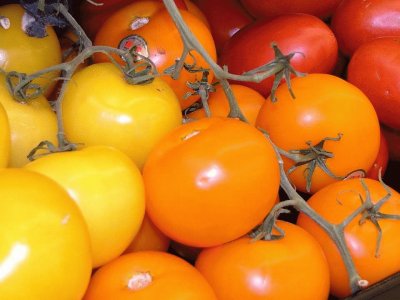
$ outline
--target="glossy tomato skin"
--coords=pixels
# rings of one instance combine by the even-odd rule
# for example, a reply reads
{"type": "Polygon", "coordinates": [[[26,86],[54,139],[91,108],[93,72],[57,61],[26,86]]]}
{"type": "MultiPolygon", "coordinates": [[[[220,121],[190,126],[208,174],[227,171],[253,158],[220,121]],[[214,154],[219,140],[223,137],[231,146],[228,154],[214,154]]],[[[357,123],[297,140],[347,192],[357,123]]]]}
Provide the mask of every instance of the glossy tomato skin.
{"type": "Polygon", "coordinates": [[[146,211],[156,226],[172,239],[183,244],[198,247],[205,247],[217,245],[237,238],[245,234],[262,221],[275,202],[279,186],[279,172],[276,156],[271,145],[257,129],[250,125],[235,119],[213,117],[187,123],[174,130],[155,146],[146,163],[143,171],[146,193],[146,211]]]}
{"type": "MultiPolygon", "coordinates": [[[[232,37],[225,45],[219,60],[219,65],[226,65],[231,73],[240,74],[251,70],[267,63],[274,59],[274,53],[270,43],[275,42],[285,56],[296,51],[296,53],[291,60],[292,65],[297,71],[309,73],[330,73],[336,64],[338,52],[336,39],[333,33],[327,25],[321,20],[314,16],[306,14],[288,14],[269,20],[260,20],[249,25],[243,28],[232,37]]],[[[273,77],[269,77],[259,83],[247,82],[241,83],[258,91],[265,97],[269,96],[272,87],[273,77]]]]}
{"type": "MultiPolygon", "coordinates": [[[[175,65],[177,59],[181,57],[183,50],[183,43],[178,30],[168,11],[164,8],[162,4],[156,1],[147,1],[143,2],[136,2],[116,12],[102,25],[97,34],[94,43],[96,45],[104,45],[116,47],[123,49],[129,49],[131,43],[138,44],[137,48],[141,54],[151,59],[157,68],[158,72],[162,73],[167,69],[175,65]],[[142,26],[132,26],[132,21],[139,17],[145,18],[147,23],[142,26]],[[147,2],[146,6],[142,5],[147,2]]],[[[162,77],[169,84],[176,94],[183,110],[199,99],[198,95],[186,98],[187,93],[194,92],[187,86],[187,82],[194,82],[202,79],[202,72],[190,72],[183,69],[178,78],[173,80],[169,74],[162,77]]],[[[180,10],[183,19],[198,40],[213,60],[216,60],[216,50],[214,41],[209,28],[203,21],[191,13],[185,10],[180,10]]],[[[195,51],[192,52],[194,58],[190,56],[186,58],[185,62],[190,65],[194,63],[193,59],[196,60],[196,69],[209,69],[209,66],[202,56],[195,51]]],[[[96,55],[94,58],[96,62],[110,61],[108,57],[104,55],[96,55]]],[[[208,81],[211,82],[214,77],[213,72],[209,72],[208,81]]]]}
{"type": "Polygon", "coordinates": [[[160,78],[156,78],[151,83],[134,85],[126,83],[120,70],[111,63],[100,63],[89,66],[73,75],[62,102],[62,110],[65,132],[67,139],[73,142],[82,143],[87,146],[96,145],[106,145],[114,147],[122,151],[132,158],[141,170],[149,152],[163,135],[181,124],[182,116],[178,99],[167,83],[160,78]]]}
{"type": "Polygon", "coordinates": [[[202,11],[206,17],[210,25],[212,35],[214,39],[217,51],[220,54],[226,41],[238,31],[245,26],[253,22],[253,18],[244,10],[239,0],[221,0],[217,1],[207,0],[195,0],[194,2],[202,11]]]}
{"type": "Polygon", "coordinates": [[[83,217],[78,208],[65,190],[48,177],[26,170],[18,168],[7,168],[0,170],[0,215],[1,219],[0,238],[0,263],[1,275],[0,294],[2,299],[26,299],[39,300],[48,299],[77,300],[81,299],[88,285],[92,269],[92,262],[88,229],[83,217]]]}
{"type": "Polygon", "coordinates": [[[400,69],[400,36],[398,37],[387,37],[379,38],[363,43],[354,53],[349,62],[347,70],[347,80],[362,90],[368,96],[377,112],[380,122],[394,129],[400,129],[400,84],[396,78],[397,74],[400,69]]]}
{"type": "Polygon", "coordinates": [[[266,1],[252,0],[239,0],[243,5],[254,17],[259,18],[272,18],[281,15],[289,13],[305,13],[313,15],[323,19],[326,19],[332,15],[341,0],[327,0],[323,1],[315,0],[302,0],[298,1],[286,0],[270,0],[266,1]]]}
{"type": "MultiPolygon", "coordinates": [[[[379,224],[382,230],[382,240],[380,244],[379,255],[375,256],[378,234],[378,230],[369,219],[360,225],[361,213],[344,229],[346,243],[349,249],[356,268],[362,279],[367,280],[369,285],[376,283],[400,270],[400,259],[398,255],[398,250],[400,246],[400,239],[398,233],[400,229],[400,223],[396,220],[378,219],[379,224]]],[[[331,184],[309,198],[308,203],[318,214],[333,224],[339,224],[361,205],[360,196],[365,200],[365,191],[359,179],[350,179],[331,184]]],[[[296,223],[307,230],[318,240],[324,251],[330,267],[331,281],[331,294],[337,297],[342,298],[350,295],[349,280],[343,261],[334,243],[327,235],[322,228],[301,212],[296,223]]],[[[371,199],[374,204],[384,197],[387,193],[383,185],[378,181],[366,178],[364,180],[371,194],[371,199]]],[[[382,213],[398,215],[400,213],[398,204],[400,199],[399,193],[391,189],[392,197],[379,209],[382,213]]]]}
{"type": "Polygon", "coordinates": [[[388,36],[400,36],[400,2],[391,0],[345,0],[340,3],[332,17],[331,23],[331,27],[337,38],[341,52],[347,56],[351,56],[361,44],[379,37],[388,36]]]}
{"type": "Polygon", "coordinates": [[[11,138],[10,127],[9,122],[6,111],[4,109],[2,105],[0,105],[0,159],[0,168],[8,167],[10,158],[11,138]]]}
{"type": "Polygon", "coordinates": [[[329,270],[327,261],[321,247],[313,237],[299,226],[279,220],[276,225],[285,231],[285,236],[281,239],[270,241],[261,240],[253,241],[247,236],[220,246],[204,249],[200,253],[196,260],[195,265],[210,283],[220,300],[244,299],[248,300],[263,299],[327,299],[329,295],[329,270]]]}
{"type": "Polygon", "coordinates": [[[140,171],[127,155],[111,147],[101,146],[93,146],[76,151],[63,152],[51,154],[40,158],[26,165],[25,168],[42,174],[51,178],[67,190],[71,197],[77,204],[82,212],[89,229],[94,268],[101,266],[120,255],[126,248],[138,232],[144,216],[145,206],[144,185],[140,171]]]}
{"type": "Polygon", "coordinates": [[[124,300],[135,299],[139,300],[158,299],[181,299],[204,300],[217,300],[215,293],[200,272],[187,262],[176,256],[168,253],[156,251],[142,251],[123,255],[96,271],[92,278],[86,293],[84,300],[124,300]]]}
{"type": "MultiPolygon", "coordinates": [[[[255,125],[267,131],[273,142],[284,151],[307,149],[307,140],[314,146],[325,138],[337,138],[339,134],[343,135],[339,141],[326,141],[323,147],[326,151],[331,152],[334,157],[325,159],[328,168],[335,176],[344,177],[353,171],[358,169],[369,170],[373,163],[378,153],[380,141],[380,125],[375,111],[369,99],[355,86],[338,77],[327,74],[310,74],[303,77],[297,77],[292,80],[292,89],[297,98],[293,99],[288,90],[286,84],[282,84],[277,90],[277,101],[273,102],[268,98],[261,108],[255,125]]],[[[327,174],[317,166],[312,177],[310,194],[337,180],[327,174]]],[[[306,169],[309,165],[305,164],[290,173],[289,178],[299,191],[306,192],[306,169]]],[[[286,170],[294,165],[293,161],[284,157],[284,166],[286,170]]]]}
{"type": "MultiPolygon", "coordinates": [[[[61,48],[56,34],[53,28],[49,26],[46,28],[47,36],[43,38],[29,37],[21,27],[22,22],[25,11],[19,4],[0,5],[0,15],[9,19],[11,25],[7,30],[0,26],[0,68],[8,72],[13,71],[30,74],[54,65],[61,63],[61,48]]],[[[46,88],[45,95],[49,95],[54,87],[56,81],[52,81],[60,74],[57,72],[52,72],[32,81],[40,85],[44,88],[46,88]]]]}

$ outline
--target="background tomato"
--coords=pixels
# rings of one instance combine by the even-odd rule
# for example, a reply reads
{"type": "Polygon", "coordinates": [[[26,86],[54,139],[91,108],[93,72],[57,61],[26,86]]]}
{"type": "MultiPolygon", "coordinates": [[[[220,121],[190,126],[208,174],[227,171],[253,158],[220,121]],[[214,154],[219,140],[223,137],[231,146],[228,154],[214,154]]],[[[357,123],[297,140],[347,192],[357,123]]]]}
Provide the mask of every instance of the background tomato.
{"type": "Polygon", "coordinates": [[[146,211],[156,226],[173,240],[186,245],[198,247],[206,247],[220,244],[237,238],[247,233],[265,217],[275,202],[279,186],[279,172],[276,156],[271,145],[257,129],[250,125],[235,119],[213,117],[190,122],[177,128],[163,138],[154,148],[145,164],[143,171],[146,194],[146,211]]]}
{"type": "MultiPolygon", "coordinates": [[[[324,158],[327,167],[334,175],[343,177],[358,169],[369,170],[373,163],[378,153],[380,141],[380,127],[376,113],[369,99],[355,86],[338,77],[327,74],[310,74],[306,76],[294,78],[291,84],[296,97],[294,100],[289,92],[286,84],[282,84],[277,90],[277,101],[273,102],[268,98],[261,108],[255,125],[266,130],[275,144],[285,151],[308,149],[307,142],[314,146],[325,138],[337,138],[339,134],[343,134],[340,141],[326,141],[323,146],[325,150],[331,153],[333,157],[324,158]]],[[[313,193],[330,183],[339,180],[330,176],[317,166],[312,176],[310,193],[313,193]]],[[[299,191],[307,192],[306,176],[310,165],[305,163],[289,174],[289,178],[299,191]]],[[[294,165],[294,161],[284,158],[284,164],[286,171],[294,165]]]]}
{"type": "Polygon", "coordinates": [[[204,300],[216,300],[214,292],[202,275],[191,265],[182,259],[168,253],[156,251],[142,251],[123,255],[106,265],[100,268],[93,276],[85,296],[83,300],[96,300],[100,299],[109,300],[120,299],[118,300],[129,299],[147,300],[150,299],[181,299],[204,300]]]}
{"type": "MultiPolygon", "coordinates": [[[[328,26],[321,20],[315,16],[304,14],[288,14],[269,20],[265,20],[261,19],[243,28],[234,35],[225,45],[219,59],[219,65],[226,65],[231,73],[240,74],[251,70],[267,63],[274,59],[274,52],[271,46],[272,41],[276,43],[284,55],[292,53],[296,53],[291,60],[291,64],[297,71],[309,73],[330,73],[333,69],[337,60],[337,44],[335,36],[328,26]]],[[[271,89],[274,77],[270,77],[258,83],[252,82],[243,82],[242,84],[250,87],[258,91],[265,97],[269,96],[271,89]]]]}
{"type": "Polygon", "coordinates": [[[327,299],[329,294],[329,270],[327,262],[321,247],[313,237],[300,227],[287,222],[278,221],[276,225],[284,230],[285,236],[281,239],[270,241],[263,240],[253,241],[247,236],[220,246],[204,249],[200,253],[196,261],[195,265],[210,283],[220,300],[227,300],[244,299],[248,300],[259,299],[327,299]]]}
{"type": "Polygon", "coordinates": [[[90,245],[87,226],[78,208],[66,191],[52,180],[42,175],[23,169],[6,168],[0,170],[0,217],[2,226],[0,226],[0,294],[2,299],[30,299],[34,300],[53,299],[81,299],[88,285],[92,269],[90,245]]]}
{"type": "Polygon", "coordinates": [[[331,21],[331,27],[338,41],[341,52],[347,56],[351,56],[358,47],[363,43],[382,36],[400,36],[400,2],[391,0],[343,0],[336,9],[331,21]]]}
{"type": "Polygon", "coordinates": [[[143,219],[145,208],[144,187],[141,174],[136,165],[122,152],[111,147],[95,146],[76,151],[61,152],[48,155],[40,158],[26,165],[27,169],[46,175],[54,180],[67,190],[71,197],[78,205],[88,225],[93,255],[93,267],[99,267],[120,255],[126,248],[138,232],[143,219]]]}
{"type": "Polygon", "coordinates": [[[380,145],[378,153],[374,163],[365,176],[372,179],[379,180],[380,174],[383,178],[384,177],[389,161],[389,150],[387,141],[383,132],[381,128],[380,139],[380,145]]]}
{"type": "MultiPolygon", "coordinates": [[[[397,249],[400,245],[400,239],[398,233],[400,226],[399,220],[378,219],[379,224],[382,231],[382,238],[379,249],[379,255],[375,255],[378,239],[378,228],[368,219],[360,223],[361,213],[344,228],[345,239],[356,268],[362,279],[367,279],[369,286],[399,271],[400,267],[400,260],[397,249]]],[[[332,224],[339,224],[362,204],[360,196],[364,202],[366,198],[366,192],[361,183],[360,179],[350,179],[331,184],[317,192],[308,199],[308,203],[319,215],[332,224]]],[[[297,223],[309,232],[318,240],[324,251],[330,267],[331,287],[331,292],[334,296],[342,298],[350,295],[348,275],[340,255],[334,243],[320,226],[304,214],[300,213],[297,223]]],[[[375,204],[387,194],[383,185],[378,181],[370,179],[364,179],[370,193],[371,201],[375,204]]],[[[379,211],[385,214],[392,214],[396,215],[400,213],[398,204],[400,199],[400,194],[391,189],[392,197],[383,205],[379,211]]]]}

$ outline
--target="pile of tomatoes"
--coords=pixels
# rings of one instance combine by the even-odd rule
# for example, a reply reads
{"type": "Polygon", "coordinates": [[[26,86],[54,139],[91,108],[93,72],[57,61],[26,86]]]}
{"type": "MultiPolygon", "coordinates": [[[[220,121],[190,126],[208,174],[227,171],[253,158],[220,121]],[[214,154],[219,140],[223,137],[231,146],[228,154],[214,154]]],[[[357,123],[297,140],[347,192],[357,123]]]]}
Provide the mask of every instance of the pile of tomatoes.
{"type": "Polygon", "coordinates": [[[400,271],[400,259],[397,252],[400,246],[400,84],[397,79],[400,68],[400,2],[390,0],[263,1],[257,0],[175,0],[182,19],[196,40],[184,40],[162,0],[141,0],[63,1],[83,31],[78,33],[70,27],[45,26],[46,36],[41,38],[28,35],[28,29],[44,20],[28,14],[19,2],[10,0],[0,7],[0,299],[191,299],[195,300],[308,299],[344,298],[358,292],[351,287],[348,271],[335,243],[315,218],[301,211],[283,219],[274,208],[290,201],[287,189],[299,194],[318,217],[332,224],[343,224],[342,233],[362,287],[369,287],[400,271]],[[261,80],[242,81],[238,75],[258,75],[276,66],[273,62],[277,55],[292,66],[261,80]],[[252,238],[248,235],[259,227],[271,212],[276,213],[276,222],[271,230],[272,238],[252,238]],[[220,81],[228,78],[236,102],[245,120],[228,117],[232,106],[220,81]],[[153,77],[138,83],[130,83],[128,78],[143,75],[143,62],[153,77]],[[134,50],[133,66],[119,55],[121,50],[134,50]],[[94,45],[82,46],[79,35],[94,45]],[[81,56],[88,49],[96,49],[88,56],[81,56]],[[208,94],[207,105],[199,96],[208,94]],[[365,203],[366,210],[357,211],[365,203]]]}

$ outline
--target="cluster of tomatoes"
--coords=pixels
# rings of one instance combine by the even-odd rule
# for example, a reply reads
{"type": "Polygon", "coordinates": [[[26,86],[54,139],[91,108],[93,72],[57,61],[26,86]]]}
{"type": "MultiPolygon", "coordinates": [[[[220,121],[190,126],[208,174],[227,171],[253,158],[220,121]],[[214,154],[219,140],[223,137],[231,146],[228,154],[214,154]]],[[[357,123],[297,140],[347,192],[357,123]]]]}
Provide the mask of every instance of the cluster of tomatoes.
{"type": "Polygon", "coordinates": [[[370,286],[400,271],[400,220],[398,165],[400,158],[400,86],[397,79],[400,61],[400,2],[388,0],[265,1],[255,0],[175,0],[180,16],[197,41],[184,41],[173,18],[161,0],[134,0],[70,1],[70,11],[94,46],[93,55],[82,58],[82,47],[74,29],[46,26],[46,37],[29,36],[26,29],[35,21],[16,0],[0,6],[0,235],[0,299],[200,299],[322,299],[346,297],[354,293],[346,264],[331,237],[310,214],[301,211],[291,222],[278,216],[271,232],[274,239],[249,237],[273,209],[288,200],[283,185],[299,192],[315,214],[330,223],[342,225],[344,240],[362,286],[370,286]],[[143,67],[126,75],[127,63],[118,50],[134,50],[134,63],[140,65],[150,58],[154,78],[133,85],[126,77],[142,75],[143,67]],[[293,69],[285,69],[263,80],[242,82],[237,75],[256,75],[268,71],[277,55],[290,62],[293,69]],[[217,76],[230,79],[230,88],[247,122],[227,117],[232,107],[217,76]],[[208,106],[200,99],[199,86],[207,88],[208,106]],[[210,65],[210,60],[227,68],[217,70],[210,65]],[[43,93],[30,99],[39,86],[45,88],[43,93]],[[284,78],[277,87],[275,79],[278,75],[284,78]],[[184,61],[177,77],[173,71],[184,61]],[[68,71],[71,66],[77,67],[71,75],[68,71]],[[366,208],[354,215],[362,204],[366,208]]]}

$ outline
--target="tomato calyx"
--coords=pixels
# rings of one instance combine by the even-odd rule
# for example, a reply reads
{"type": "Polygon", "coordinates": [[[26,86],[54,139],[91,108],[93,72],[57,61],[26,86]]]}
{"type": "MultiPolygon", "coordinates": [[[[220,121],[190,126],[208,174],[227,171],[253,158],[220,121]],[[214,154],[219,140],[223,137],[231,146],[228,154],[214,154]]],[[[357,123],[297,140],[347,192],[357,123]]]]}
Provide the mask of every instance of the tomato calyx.
{"type": "Polygon", "coordinates": [[[54,144],[49,141],[44,141],[40,142],[37,146],[32,149],[27,156],[27,158],[31,161],[32,161],[40,157],[53,153],[71,151],[77,150],[79,146],[83,144],[72,143],[68,141],[64,138],[59,138],[58,143],[59,141],[59,146],[55,146],[54,144]]]}
{"type": "Polygon", "coordinates": [[[44,88],[39,85],[32,82],[27,74],[14,71],[11,71],[6,73],[5,79],[7,88],[15,100],[20,103],[26,103],[30,100],[35,98],[43,94],[45,88],[44,88]]]}
{"type": "Polygon", "coordinates": [[[337,137],[326,137],[316,144],[312,146],[311,140],[306,142],[308,148],[304,149],[284,151],[283,149],[279,149],[280,153],[295,162],[293,166],[289,168],[288,173],[289,174],[299,167],[305,165],[307,166],[305,170],[306,184],[306,191],[310,193],[312,181],[312,177],[317,166],[323,170],[326,174],[335,179],[344,179],[344,177],[335,175],[329,169],[326,163],[326,159],[335,157],[333,153],[325,150],[323,148],[326,141],[340,141],[343,134],[338,133],[337,137]]]}

